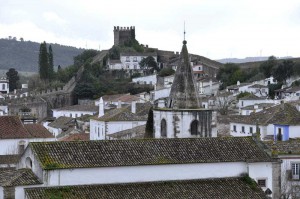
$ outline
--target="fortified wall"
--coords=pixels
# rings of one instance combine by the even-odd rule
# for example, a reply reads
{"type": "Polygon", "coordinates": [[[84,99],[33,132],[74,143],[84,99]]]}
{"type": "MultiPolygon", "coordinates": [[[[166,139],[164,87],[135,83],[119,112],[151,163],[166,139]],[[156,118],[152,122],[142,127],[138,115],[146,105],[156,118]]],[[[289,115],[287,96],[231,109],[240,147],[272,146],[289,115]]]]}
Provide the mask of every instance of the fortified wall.
{"type": "Polygon", "coordinates": [[[119,46],[117,45],[122,45],[127,41],[136,39],[135,38],[135,28],[134,26],[128,27],[124,27],[114,26],[114,45],[119,46]]]}

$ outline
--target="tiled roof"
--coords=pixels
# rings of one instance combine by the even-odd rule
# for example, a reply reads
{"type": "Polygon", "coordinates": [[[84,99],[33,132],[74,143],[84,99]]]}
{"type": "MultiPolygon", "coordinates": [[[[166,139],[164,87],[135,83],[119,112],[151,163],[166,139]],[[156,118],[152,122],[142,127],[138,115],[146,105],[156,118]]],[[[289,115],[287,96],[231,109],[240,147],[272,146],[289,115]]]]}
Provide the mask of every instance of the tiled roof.
{"type": "Polygon", "coordinates": [[[262,100],[266,98],[261,98],[251,93],[250,95],[240,98],[239,100],[262,100]]]}
{"type": "Polygon", "coordinates": [[[0,173],[0,185],[5,187],[8,186],[16,186],[33,185],[42,184],[35,174],[33,173],[31,169],[26,169],[12,170],[9,169],[5,170],[1,170],[0,173]]]}
{"type": "Polygon", "coordinates": [[[267,141],[263,143],[270,149],[268,150],[272,150],[272,147],[275,146],[278,152],[278,154],[299,155],[300,155],[300,140],[298,139],[292,139],[288,141],[278,141],[275,143],[272,142],[274,141],[267,141]]]}
{"type": "Polygon", "coordinates": [[[90,140],[89,137],[90,135],[87,133],[75,133],[77,134],[72,134],[61,139],[61,141],[86,141],[90,140]]]}
{"type": "Polygon", "coordinates": [[[126,136],[128,136],[130,138],[144,138],[146,125],[143,125],[135,127],[134,128],[121,131],[111,134],[107,135],[108,136],[113,138],[120,139],[126,136]]]}
{"type": "Polygon", "coordinates": [[[15,164],[19,161],[20,155],[0,155],[0,164],[15,164]]]}
{"type": "Polygon", "coordinates": [[[268,86],[259,84],[255,84],[251,86],[248,87],[251,88],[268,88],[268,86]]]}
{"type": "Polygon", "coordinates": [[[251,137],[229,137],[224,138],[206,138],[162,139],[142,139],[94,141],[60,142],[31,142],[29,145],[44,169],[73,168],[100,167],[121,166],[144,165],[171,164],[199,163],[216,162],[242,162],[249,161],[254,162],[267,161],[271,161],[270,156],[258,147],[251,137]]]}
{"type": "Polygon", "coordinates": [[[74,118],[62,116],[56,119],[56,120],[49,124],[50,127],[57,128],[61,128],[61,129],[65,128],[69,128],[70,124],[71,126],[75,126],[72,123],[72,121],[75,121],[74,118]]]}
{"type": "Polygon", "coordinates": [[[61,195],[69,199],[85,198],[94,199],[121,199],[128,198],[132,199],[136,198],[143,199],[187,199],[189,198],[206,199],[210,198],[215,199],[240,199],[244,198],[259,199],[264,199],[267,197],[259,186],[251,187],[241,178],[223,178],[221,179],[207,179],[197,180],[175,181],[150,182],[138,183],[115,184],[93,185],[72,186],[56,187],[49,187],[27,188],[25,190],[26,199],[38,199],[42,198],[47,199],[54,198],[54,196],[61,195]]]}
{"type": "Polygon", "coordinates": [[[289,87],[291,88],[286,88],[284,92],[285,93],[291,93],[295,92],[300,91],[300,87],[289,87]]]}
{"type": "Polygon", "coordinates": [[[38,138],[54,138],[54,137],[43,125],[39,124],[24,124],[24,126],[26,129],[33,137],[38,138]]]}
{"type": "Polygon", "coordinates": [[[88,112],[97,112],[99,108],[98,106],[92,105],[72,105],[74,106],[69,106],[60,108],[58,109],[53,109],[56,111],[73,111],[88,112]]]}
{"type": "Polygon", "coordinates": [[[132,113],[131,110],[131,105],[128,105],[122,108],[118,108],[110,110],[103,115],[102,117],[98,118],[97,116],[93,118],[93,119],[101,121],[146,121],[148,117],[148,113],[150,108],[152,107],[151,103],[136,103],[136,113],[132,113]]]}
{"type": "Polygon", "coordinates": [[[268,108],[256,113],[253,113],[248,116],[242,116],[240,115],[231,117],[231,121],[234,123],[255,124],[256,124],[257,121],[259,125],[277,124],[288,125],[299,125],[300,123],[300,114],[296,108],[289,104],[286,103],[268,108]]]}
{"type": "Polygon", "coordinates": [[[32,124],[34,125],[28,124],[24,125],[18,116],[0,116],[0,139],[7,139],[28,138],[46,138],[53,137],[42,125],[38,124],[32,124]]]}

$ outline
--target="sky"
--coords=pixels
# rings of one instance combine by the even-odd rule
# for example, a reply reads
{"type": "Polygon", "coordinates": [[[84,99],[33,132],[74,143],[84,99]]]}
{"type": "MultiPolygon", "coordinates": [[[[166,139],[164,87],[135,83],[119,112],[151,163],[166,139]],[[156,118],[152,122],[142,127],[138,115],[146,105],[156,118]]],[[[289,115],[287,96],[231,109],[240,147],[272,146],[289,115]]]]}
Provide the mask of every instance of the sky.
{"type": "Polygon", "coordinates": [[[201,55],[211,59],[232,58],[238,58],[273,55],[279,57],[287,56],[300,57],[300,0],[294,0],[173,0],[155,0],[149,1],[137,0],[16,0],[0,0],[0,38],[17,37],[17,39],[22,37],[26,41],[31,41],[53,43],[84,48],[101,50],[111,48],[113,44],[113,26],[135,26],[136,32],[136,38],[140,43],[163,50],[180,51],[182,46],[184,27],[185,22],[186,37],[189,53],[201,55]]]}

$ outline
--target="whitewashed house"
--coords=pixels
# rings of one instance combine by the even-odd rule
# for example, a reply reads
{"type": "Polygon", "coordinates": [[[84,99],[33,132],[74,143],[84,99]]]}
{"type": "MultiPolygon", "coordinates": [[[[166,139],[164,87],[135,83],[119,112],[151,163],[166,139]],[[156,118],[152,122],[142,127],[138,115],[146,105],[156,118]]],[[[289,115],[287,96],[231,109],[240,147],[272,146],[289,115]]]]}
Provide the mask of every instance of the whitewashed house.
{"type": "Polygon", "coordinates": [[[258,104],[271,104],[275,105],[280,103],[280,100],[276,100],[268,99],[264,97],[259,97],[253,94],[250,94],[250,95],[240,98],[237,105],[238,105],[238,108],[243,108],[248,106],[252,106],[258,104]]]}
{"type": "Polygon", "coordinates": [[[263,143],[271,150],[273,150],[278,157],[282,162],[281,167],[281,192],[282,198],[299,198],[300,194],[300,143],[298,139],[292,139],[288,141],[278,141],[274,143],[273,141],[268,141],[263,143]]]}
{"type": "Polygon", "coordinates": [[[105,111],[104,106],[104,102],[102,98],[100,98],[99,107],[99,115],[94,117],[90,121],[90,140],[102,140],[109,139],[108,135],[121,131],[134,128],[138,126],[145,125],[148,117],[149,110],[152,105],[149,103],[138,103],[134,102],[130,105],[120,106],[115,109],[110,109],[112,110],[105,111]]]}
{"type": "Polygon", "coordinates": [[[249,83],[240,83],[238,80],[236,85],[228,86],[227,89],[228,92],[233,93],[233,95],[237,95],[242,92],[247,92],[249,87],[253,84],[249,83]]]}
{"type": "MultiPolygon", "coordinates": [[[[141,97],[136,95],[131,95],[130,93],[126,93],[124,94],[106,95],[102,96],[102,98],[104,102],[105,109],[109,109],[112,108],[108,105],[120,106],[125,104],[126,105],[132,104],[132,102],[137,102],[142,103],[147,101],[141,97]]],[[[100,98],[94,101],[96,106],[99,106],[99,102],[100,98]]]]}
{"type": "Polygon", "coordinates": [[[53,136],[49,131],[39,124],[23,124],[18,116],[0,116],[0,155],[6,155],[21,154],[24,150],[28,144],[30,142],[53,141],[55,140],[53,136]]]}
{"type": "Polygon", "coordinates": [[[288,88],[278,89],[280,90],[275,90],[275,94],[278,99],[284,99],[284,101],[295,101],[300,99],[300,87],[286,87],[288,88]]]}
{"type": "Polygon", "coordinates": [[[260,104],[256,104],[247,106],[240,109],[240,114],[243,115],[250,115],[252,113],[259,112],[263,110],[272,106],[276,106],[274,104],[270,103],[264,103],[260,104]]]}
{"type": "MultiPolygon", "coordinates": [[[[20,160],[17,169],[30,168],[42,183],[42,187],[58,187],[67,186],[104,184],[135,183],[148,183],[191,180],[202,180],[206,179],[219,180],[226,178],[238,178],[243,174],[247,174],[257,182],[260,182],[261,187],[264,191],[268,189],[273,193],[273,198],[278,198],[279,184],[276,180],[279,176],[280,162],[273,160],[266,152],[261,149],[251,137],[245,137],[241,138],[214,138],[170,139],[121,140],[101,141],[62,142],[44,143],[32,143],[27,147],[20,160]]],[[[17,198],[24,198],[24,190],[16,193],[17,198]]],[[[129,196],[127,192],[123,197],[129,196]]]]}
{"type": "Polygon", "coordinates": [[[0,80],[0,93],[7,94],[9,93],[9,80],[5,77],[1,77],[0,80]]]}
{"type": "Polygon", "coordinates": [[[76,128],[77,127],[77,123],[76,118],[67,117],[63,116],[60,116],[52,122],[44,125],[48,130],[51,133],[56,137],[63,133],[67,133],[72,130],[76,128]]]}
{"type": "Polygon", "coordinates": [[[216,95],[217,91],[218,92],[220,84],[216,79],[210,78],[201,78],[197,80],[197,84],[198,90],[200,95],[204,95],[208,96],[212,95],[216,95]]]}
{"type": "Polygon", "coordinates": [[[268,86],[265,85],[255,84],[253,85],[252,85],[248,87],[248,91],[246,92],[249,92],[255,95],[255,96],[262,97],[268,97],[269,95],[269,91],[268,86]]]}
{"type": "Polygon", "coordinates": [[[75,118],[80,117],[84,115],[95,115],[97,112],[98,111],[98,107],[94,105],[72,105],[74,106],[69,106],[56,109],[52,109],[53,115],[53,117],[58,118],[63,116],[66,117],[75,118]]]}
{"type": "Polygon", "coordinates": [[[230,128],[230,135],[235,136],[249,136],[259,131],[261,135],[261,139],[263,140],[267,139],[278,140],[278,139],[283,141],[288,140],[291,138],[300,138],[300,114],[298,110],[293,106],[287,103],[286,103],[264,109],[259,112],[244,116],[245,115],[233,116],[231,117],[230,128]]]}

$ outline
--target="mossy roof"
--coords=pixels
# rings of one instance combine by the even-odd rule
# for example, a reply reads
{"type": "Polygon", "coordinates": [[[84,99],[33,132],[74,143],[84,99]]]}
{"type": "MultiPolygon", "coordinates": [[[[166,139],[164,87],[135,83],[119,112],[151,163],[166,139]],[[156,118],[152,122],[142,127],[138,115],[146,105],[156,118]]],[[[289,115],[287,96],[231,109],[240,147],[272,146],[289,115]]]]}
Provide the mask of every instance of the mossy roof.
{"type": "Polygon", "coordinates": [[[31,169],[21,169],[17,170],[13,169],[6,169],[4,170],[0,170],[0,185],[4,187],[16,186],[33,185],[42,184],[38,178],[32,171],[31,169]]]}
{"type": "Polygon", "coordinates": [[[42,198],[46,199],[55,198],[60,198],[75,199],[79,198],[86,199],[121,199],[125,198],[154,199],[160,198],[169,199],[185,199],[190,198],[205,199],[209,198],[218,199],[233,199],[238,198],[265,199],[266,197],[264,192],[256,184],[252,187],[240,178],[223,178],[219,179],[208,179],[196,180],[174,181],[151,182],[137,183],[115,184],[93,185],[70,186],[56,187],[49,187],[27,188],[25,190],[26,199],[38,199],[42,198]]]}
{"type": "Polygon", "coordinates": [[[250,124],[255,125],[257,121],[259,125],[279,124],[280,125],[300,125],[300,114],[298,110],[293,106],[287,103],[286,103],[268,108],[256,113],[253,113],[248,116],[232,116],[231,118],[231,122],[235,123],[250,124]]]}
{"type": "Polygon", "coordinates": [[[300,155],[300,139],[290,139],[292,140],[284,141],[278,141],[275,143],[272,141],[267,141],[263,143],[268,147],[269,150],[273,150],[275,146],[278,153],[278,154],[293,155],[300,155]]]}
{"type": "Polygon", "coordinates": [[[83,168],[96,167],[131,166],[144,165],[177,164],[198,163],[229,162],[267,162],[272,161],[271,157],[265,152],[258,147],[251,137],[229,137],[221,138],[208,138],[154,139],[109,140],[97,141],[49,142],[31,142],[29,145],[35,155],[41,166],[45,169],[83,168]]]}

